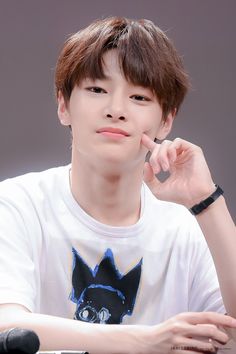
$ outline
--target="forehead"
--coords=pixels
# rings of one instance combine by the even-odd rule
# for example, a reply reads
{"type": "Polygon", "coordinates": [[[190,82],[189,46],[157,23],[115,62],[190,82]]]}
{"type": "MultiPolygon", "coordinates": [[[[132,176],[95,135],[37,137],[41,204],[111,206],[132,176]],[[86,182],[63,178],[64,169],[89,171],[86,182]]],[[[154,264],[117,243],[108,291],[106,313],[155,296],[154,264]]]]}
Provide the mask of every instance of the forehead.
{"type": "Polygon", "coordinates": [[[118,53],[116,49],[111,49],[104,53],[102,57],[102,65],[104,74],[106,78],[109,78],[115,75],[116,74],[124,76],[123,72],[120,65],[119,60],[118,53]]]}
{"type": "Polygon", "coordinates": [[[118,80],[122,79],[124,81],[128,82],[119,63],[119,58],[118,53],[116,49],[111,49],[104,53],[101,58],[101,65],[102,75],[94,76],[90,75],[89,73],[85,74],[84,78],[79,82],[79,86],[82,82],[93,80],[115,81],[118,80]]]}
{"type": "MultiPolygon", "coordinates": [[[[104,79],[108,81],[111,80],[118,78],[119,80],[122,76],[122,80],[127,82],[126,83],[130,86],[143,87],[144,89],[144,85],[143,85],[139,83],[133,83],[129,78],[125,76],[122,66],[119,60],[119,54],[117,50],[118,49],[111,49],[109,50],[103,54],[102,59],[102,67],[104,75],[104,79]]],[[[152,92],[151,88],[145,86],[146,89],[146,90],[150,90],[150,92],[152,92]]]]}

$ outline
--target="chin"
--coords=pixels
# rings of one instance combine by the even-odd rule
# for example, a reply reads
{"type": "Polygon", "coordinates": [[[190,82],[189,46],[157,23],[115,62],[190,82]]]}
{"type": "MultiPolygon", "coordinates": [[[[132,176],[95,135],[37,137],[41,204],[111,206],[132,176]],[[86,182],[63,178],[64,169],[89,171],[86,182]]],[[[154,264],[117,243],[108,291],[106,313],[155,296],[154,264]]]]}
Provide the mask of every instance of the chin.
{"type": "Polygon", "coordinates": [[[99,158],[98,159],[105,169],[109,169],[113,171],[123,171],[124,173],[124,169],[129,170],[134,168],[138,166],[139,165],[143,167],[145,157],[135,154],[130,155],[122,153],[123,154],[104,154],[99,158]]]}

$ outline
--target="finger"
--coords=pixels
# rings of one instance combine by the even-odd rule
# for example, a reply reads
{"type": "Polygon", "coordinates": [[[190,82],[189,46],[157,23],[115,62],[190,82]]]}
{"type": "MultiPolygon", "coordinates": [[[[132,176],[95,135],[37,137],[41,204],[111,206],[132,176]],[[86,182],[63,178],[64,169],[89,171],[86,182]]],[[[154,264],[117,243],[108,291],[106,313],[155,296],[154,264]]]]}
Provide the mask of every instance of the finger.
{"type": "Polygon", "coordinates": [[[153,170],[154,174],[158,174],[163,168],[160,162],[159,157],[159,150],[161,145],[157,145],[156,143],[156,148],[152,151],[149,160],[149,162],[153,170]]]}
{"type": "Polygon", "coordinates": [[[192,324],[212,324],[224,326],[234,328],[236,328],[236,319],[227,315],[222,314],[213,312],[190,312],[188,313],[184,313],[177,315],[180,319],[184,319],[185,320],[192,324]]]}
{"type": "Polygon", "coordinates": [[[215,353],[216,351],[216,345],[215,347],[211,339],[203,340],[192,338],[187,338],[183,337],[182,340],[180,337],[179,342],[182,343],[178,346],[179,345],[175,345],[176,350],[177,349],[181,349],[187,351],[188,354],[190,349],[192,351],[195,353],[197,352],[197,353],[201,352],[202,353],[208,353],[206,352],[215,353]]]}
{"type": "MultiPolygon", "coordinates": [[[[206,338],[207,340],[210,338],[216,341],[222,345],[226,344],[228,342],[229,338],[227,334],[223,331],[218,328],[217,326],[209,324],[200,324],[192,326],[192,330],[190,327],[189,330],[189,334],[195,338],[197,337],[206,338]]],[[[186,335],[188,335],[187,332],[186,335]]]]}
{"type": "Polygon", "coordinates": [[[144,146],[150,151],[152,152],[155,148],[157,144],[147,135],[144,132],[141,138],[141,141],[144,146]]]}
{"type": "Polygon", "coordinates": [[[160,182],[155,175],[153,170],[149,162],[146,162],[144,165],[144,171],[143,175],[144,181],[155,196],[157,193],[157,192],[160,182]]]}
{"type": "Polygon", "coordinates": [[[146,183],[151,183],[155,177],[153,170],[149,162],[145,162],[144,166],[144,170],[143,174],[144,180],[146,183]]]}
{"type": "Polygon", "coordinates": [[[144,178],[144,182],[147,183],[150,189],[153,190],[153,188],[158,186],[159,182],[160,183],[155,175],[156,172],[153,169],[149,162],[145,162],[144,167],[144,172],[143,176],[144,178]]]}
{"type": "Polygon", "coordinates": [[[229,338],[227,334],[222,330],[217,327],[216,325],[210,324],[201,324],[193,325],[195,324],[190,324],[187,322],[183,322],[181,325],[181,330],[182,336],[183,336],[200,340],[208,341],[209,338],[221,344],[225,344],[228,342],[229,338]]]}
{"type": "Polygon", "coordinates": [[[175,346],[173,346],[170,353],[177,354],[213,354],[217,353],[217,349],[214,349],[206,351],[204,349],[204,351],[200,349],[195,349],[190,347],[180,346],[180,349],[175,348],[174,350],[175,346]],[[182,349],[185,348],[187,349],[182,349]]]}
{"type": "Polygon", "coordinates": [[[222,330],[223,331],[228,335],[229,339],[233,339],[235,335],[235,330],[229,327],[227,327],[219,326],[220,330],[221,328],[222,330]]]}
{"type": "Polygon", "coordinates": [[[168,151],[168,155],[170,163],[174,163],[176,160],[177,156],[177,152],[174,146],[173,147],[173,143],[169,145],[168,151]]]}
{"type": "Polygon", "coordinates": [[[193,350],[185,350],[179,349],[181,350],[175,349],[171,349],[171,352],[169,353],[173,354],[171,353],[176,354],[214,354],[218,352],[216,351],[209,351],[205,352],[207,351],[193,350]]]}
{"type": "MultiPolygon", "coordinates": [[[[171,142],[167,140],[163,141],[162,144],[158,144],[151,140],[150,137],[143,133],[142,140],[143,145],[151,151],[151,155],[149,159],[149,161],[153,169],[154,173],[154,174],[158,174],[161,170],[165,171],[169,170],[170,166],[170,160],[169,162],[170,157],[169,157],[167,149],[167,145],[171,145],[171,142]]],[[[172,155],[172,159],[176,158],[173,153],[172,155]]]]}
{"type": "Polygon", "coordinates": [[[191,149],[195,149],[193,150],[199,149],[200,151],[200,147],[189,142],[183,139],[177,138],[173,141],[172,145],[173,149],[174,149],[178,152],[176,153],[180,153],[182,152],[191,149]]]}
{"type": "Polygon", "coordinates": [[[167,171],[170,169],[170,165],[169,148],[170,147],[172,142],[168,140],[164,140],[159,146],[158,144],[158,148],[154,149],[154,150],[150,158],[150,162],[152,166],[154,169],[155,173],[159,173],[155,171],[156,164],[158,167],[159,165],[159,172],[160,170],[160,166],[163,171],[167,171]]]}
{"type": "Polygon", "coordinates": [[[197,331],[199,328],[199,334],[200,336],[204,336],[212,339],[223,345],[224,345],[229,341],[229,337],[222,327],[220,329],[218,326],[210,324],[200,324],[202,325],[198,325],[194,326],[197,327],[197,331]]]}
{"type": "Polygon", "coordinates": [[[178,354],[215,354],[219,351],[218,350],[217,348],[212,350],[205,351],[199,350],[201,349],[197,350],[199,349],[193,350],[195,349],[191,350],[190,347],[188,351],[188,349],[184,350],[180,349],[181,350],[175,349],[171,349],[171,352],[169,353],[178,354]]]}

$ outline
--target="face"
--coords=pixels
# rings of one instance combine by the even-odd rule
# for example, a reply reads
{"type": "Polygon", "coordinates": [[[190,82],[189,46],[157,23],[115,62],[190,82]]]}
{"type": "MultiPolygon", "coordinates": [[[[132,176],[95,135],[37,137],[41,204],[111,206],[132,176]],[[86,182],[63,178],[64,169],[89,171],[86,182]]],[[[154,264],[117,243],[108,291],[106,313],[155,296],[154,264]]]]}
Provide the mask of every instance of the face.
{"type": "Polygon", "coordinates": [[[169,132],[172,126],[173,116],[169,115],[164,123],[162,120],[162,110],[156,97],[150,89],[133,85],[126,80],[121,71],[118,62],[116,50],[110,50],[103,56],[105,79],[93,80],[89,78],[83,80],[79,85],[74,87],[68,104],[66,105],[63,97],[59,94],[58,103],[58,113],[60,120],[63,125],[71,125],[73,138],[72,147],[73,152],[78,158],[84,158],[91,163],[107,164],[108,162],[114,166],[131,167],[135,164],[143,163],[147,152],[146,148],[142,146],[141,141],[143,132],[152,138],[164,139],[169,132]]]}

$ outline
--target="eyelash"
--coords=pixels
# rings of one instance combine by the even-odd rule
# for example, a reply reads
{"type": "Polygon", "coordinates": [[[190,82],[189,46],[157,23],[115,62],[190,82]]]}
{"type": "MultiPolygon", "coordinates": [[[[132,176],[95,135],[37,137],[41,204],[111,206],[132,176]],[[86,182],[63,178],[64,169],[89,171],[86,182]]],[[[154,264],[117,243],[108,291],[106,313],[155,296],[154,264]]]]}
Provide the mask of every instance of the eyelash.
{"type": "MultiPolygon", "coordinates": [[[[99,94],[100,93],[107,93],[106,90],[105,90],[101,88],[96,86],[91,86],[93,87],[88,87],[85,89],[91,92],[99,94]]],[[[151,99],[147,97],[140,95],[132,95],[131,98],[136,98],[135,100],[142,102],[152,101],[151,100],[151,99]]]]}
{"type": "Polygon", "coordinates": [[[105,93],[107,92],[103,89],[99,87],[94,86],[92,87],[85,88],[89,91],[95,93],[102,93],[100,92],[105,93]]]}
{"type": "Polygon", "coordinates": [[[147,97],[140,95],[134,95],[132,96],[133,98],[136,97],[137,101],[144,101],[142,102],[146,101],[150,101],[151,100],[147,97]],[[138,98],[140,99],[137,99],[138,98]]]}

